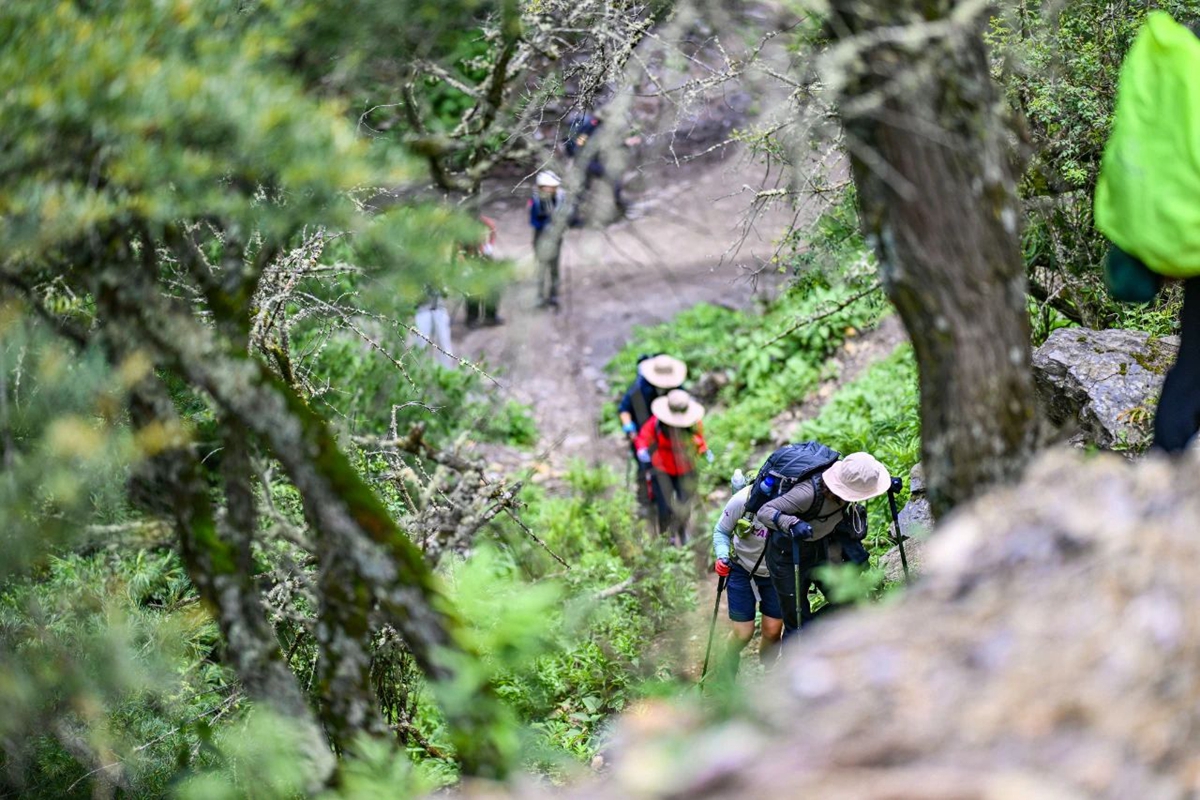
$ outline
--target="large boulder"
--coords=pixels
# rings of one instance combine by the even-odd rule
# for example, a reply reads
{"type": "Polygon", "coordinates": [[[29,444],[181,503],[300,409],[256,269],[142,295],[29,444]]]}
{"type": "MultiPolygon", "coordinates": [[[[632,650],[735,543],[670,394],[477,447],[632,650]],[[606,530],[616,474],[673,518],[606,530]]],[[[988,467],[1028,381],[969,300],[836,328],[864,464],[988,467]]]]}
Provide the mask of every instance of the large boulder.
{"type": "Polygon", "coordinates": [[[1176,358],[1178,345],[1174,337],[1159,339],[1140,332],[1124,330],[1093,330],[1085,328],[1063,328],[1055,331],[1033,354],[1033,367],[1040,405],[1046,417],[1056,425],[1076,428],[1072,440],[1076,443],[1093,443],[1103,448],[1139,450],[1148,445],[1155,404],[1167,371],[1176,358]]]}
{"type": "Polygon", "coordinates": [[[1061,448],[1041,456],[1020,484],[985,496],[943,519],[928,547],[922,579],[886,604],[837,615],[799,636],[782,665],[737,700],[722,695],[720,709],[738,711],[714,722],[692,707],[651,705],[622,727],[611,773],[594,786],[577,788],[573,797],[820,798],[1182,798],[1200,794],[1200,551],[1200,462],[1173,463],[1154,457],[1134,463],[1110,454],[1092,457],[1061,448]]]}

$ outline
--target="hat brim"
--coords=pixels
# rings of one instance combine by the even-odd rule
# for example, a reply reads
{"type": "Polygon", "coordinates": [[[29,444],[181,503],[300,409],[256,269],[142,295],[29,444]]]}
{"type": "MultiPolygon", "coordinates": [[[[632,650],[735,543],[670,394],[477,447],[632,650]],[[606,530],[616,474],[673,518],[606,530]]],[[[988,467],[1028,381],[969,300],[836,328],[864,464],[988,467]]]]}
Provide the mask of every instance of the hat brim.
{"type": "Polygon", "coordinates": [[[847,502],[858,502],[871,499],[882,495],[887,492],[891,485],[891,478],[886,470],[882,471],[873,485],[864,489],[853,489],[842,481],[840,467],[843,462],[837,462],[826,470],[822,477],[825,484],[836,496],[847,502]]]}
{"type": "Polygon", "coordinates": [[[687,368],[684,362],[669,356],[656,356],[641,362],[638,366],[638,372],[646,381],[656,388],[663,389],[673,389],[682,386],[687,376],[687,368]],[[658,372],[653,369],[655,363],[663,363],[661,359],[670,359],[666,363],[670,364],[671,368],[669,372],[658,372]]]}
{"type": "Polygon", "coordinates": [[[692,426],[702,420],[705,414],[705,407],[694,400],[690,400],[687,409],[682,412],[677,412],[670,409],[667,397],[661,397],[654,400],[651,405],[651,413],[662,423],[672,427],[687,428],[692,426]]]}

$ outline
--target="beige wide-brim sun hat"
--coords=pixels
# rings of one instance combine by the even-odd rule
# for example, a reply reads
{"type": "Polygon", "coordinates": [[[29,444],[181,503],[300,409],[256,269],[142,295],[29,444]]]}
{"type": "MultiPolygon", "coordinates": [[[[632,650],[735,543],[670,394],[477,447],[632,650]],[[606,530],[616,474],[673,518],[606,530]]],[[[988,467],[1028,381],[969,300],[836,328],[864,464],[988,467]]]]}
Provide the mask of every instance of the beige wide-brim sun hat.
{"type": "Polygon", "coordinates": [[[704,417],[705,408],[691,397],[684,389],[674,389],[662,397],[657,398],[651,402],[651,412],[662,423],[669,426],[681,428],[688,428],[696,424],[704,417]]]}
{"type": "Polygon", "coordinates": [[[685,363],[677,358],[665,354],[643,360],[638,366],[639,374],[653,386],[662,389],[674,389],[680,387],[687,377],[687,367],[685,363]]]}
{"type": "Polygon", "coordinates": [[[556,188],[561,186],[561,179],[552,171],[546,170],[538,173],[535,182],[537,187],[542,188],[556,188]]]}
{"type": "Polygon", "coordinates": [[[858,452],[849,455],[829,467],[823,474],[823,479],[827,487],[838,497],[848,502],[856,502],[866,500],[884,494],[891,486],[891,477],[884,465],[868,453],[858,452]]]}

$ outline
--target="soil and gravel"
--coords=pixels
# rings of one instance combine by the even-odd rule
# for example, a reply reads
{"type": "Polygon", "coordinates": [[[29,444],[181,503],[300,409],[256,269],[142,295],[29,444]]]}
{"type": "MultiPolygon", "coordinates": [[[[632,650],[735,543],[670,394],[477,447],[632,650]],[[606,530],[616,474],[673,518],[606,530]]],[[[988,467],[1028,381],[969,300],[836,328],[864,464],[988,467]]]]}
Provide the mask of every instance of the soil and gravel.
{"type": "MultiPolygon", "coordinates": [[[[623,392],[624,386],[609,386],[603,371],[606,363],[624,346],[635,326],[657,324],[702,301],[741,309],[774,295],[782,279],[772,270],[763,270],[789,225],[815,219],[825,207],[816,198],[798,211],[780,204],[753,209],[756,193],[775,188],[787,180],[732,148],[725,157],[673,164],[652,164],[641,168],[644,190],[632,200],[631,218],[605,227],[567,231],[562,253],[562,306],[557,312],[538,308],[525,187],[483,209],[498,222],[498,255],[515,263],[514,278],[502,298],[500,313],[505,325],[468,331],[456,322],[453,339],[459,353],[482,364],[498,381],[497,400],[512,398],[532,407],[540,435],[535,451],[546,456],[539,472],[558,474],[572,458],[620,466],[626,454],[619,439],[599,437],[598,422],[604,403],[623,392]]],[[[530,457],[490,447],[488,456],[508,468],[530,457]]]]}
{"type": "Polygon", "coordinates": [[[515,262],[515,277],[501,301],[502,326],[458,333],[459,348],[466,356],[494,366],[503,395],[531,405],[540,433],[538,452],[546,451],[557,469],[573,456],[614,463],[623,456],[618,443],[600,444],[596,425],[603,403],[624,388],[608,386],[602,369],[626,342],[634,326],[659,323],[700,302],[716,302],[740,308],[773,291],[773,279],[754,281],[749,276],[773,254],[790,215],[783,208],[769,209],[747,225],[746,210],[763,177],[748,160],[734,154],[726,159],[690,167],[657,166],[645,195],[634,202],[631,218],[603,228],[571,230],[566,233],[561,258],[561,309],[538,309],[531,231],[523,198],[484,211],[498,221],[498,256],[515,262]]]}

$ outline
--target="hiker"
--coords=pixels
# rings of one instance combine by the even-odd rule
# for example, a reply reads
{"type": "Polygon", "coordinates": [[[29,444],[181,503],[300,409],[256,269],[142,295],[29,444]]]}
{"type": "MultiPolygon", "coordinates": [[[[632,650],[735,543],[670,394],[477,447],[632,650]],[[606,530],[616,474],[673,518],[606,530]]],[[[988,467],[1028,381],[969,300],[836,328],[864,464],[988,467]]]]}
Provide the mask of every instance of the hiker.
{"type": "Polygon", "coordinates": [[[775,663],[783,630],[783,612],[765,560],[768,531],[761,525],[744,518],[745,509],[752,487],[745,486],[736,491],[726,505],[713,530],[714,570],[719,576],[726,577],[728,616],[732,623],[726,670],[730,677],[735,676],[740,665],[740,654],[754,635],[756,610],[762,613],[762,631],[759,657],[764,667],[769,668],[775,663]]]}
{"type": "MultiPolygon", "coordinates": [[[[581,113],[573,116],[570,123],[568,135],[563,144],[566,155],[573,161],[577,155],[585,152],[590,155],[584,173],[584,186],[583,195],[589,194],[595,181],[604,181],[608,176],[601,152],[595,147],[587,148],[588,142],[603,123],[603,119],[595,113],[581,113]]],[[[611,180],[614,209],[618,217],[625,216],[626,210],[622,196],[622,185],[618,177],[611,180]]],[[[579,227],[584,222],[580,205],[577,201],[571,213],[571,227],[579,227]]]]}
{"type": "Polygon", "coordinates": [[[687,376],[687,365],[682,361],[667,354],[641,355],[637,364],[638,376],[625,393],[618,406],[618,414],[623,430],[630,443],[630,456],[637,466],[638,494],[640,502],[648,503],[650,498],[647,488],[648,466],[637,460],[636,440],[638,433],[651,415],[651,405],[655,399],[666,394],[671,389],[681,388],[687,376]]]}
{"type": "Polygon", "coordinates": [[[1117,300],[1146,303],[1157,295],[1164,277],[1185,280],[1178,357],[1165,379],[1155,416],[1153,447],[1170,454],[1184,450],[1200,428],[1200,84],[1200,21],[1185,27],[1160,10],[1149,13],[1122,66],[1111,135],[1104,151],[1096,188],[1094,214],[1096,226],[1112,243],[1105,265],[1105,279],[1117,300]]]}
{"type": "Polygon", "coordinates": [[[559,273],[559,261],[562,241],[561,237],[545,236],[552,224],[556,214],[565,205],[565,194],[558,176],[549,170],[539,172],[535,180],[535,191],[529,202],[530,224],[534,231],[533,244],[538,267],[539,303],[541,307],[558,307],[559,273]]]}
{"type": "MultiPolygon", "coordinates": [[[[466,298],[465,323],[468,328],[475,328],[480,325],[495,326],[503,324],[503,319],[498,316],[498,307],[500,295],[500,287],[492,283],[480,295],[468,294],[466,298]]],[[[467,251],[472,266],[489,264],[494,261],[497,230],[495,221],[485,216],[480,216],[479,220],[486,227],[482,241],[467,251]]]]}
{"type": "Polygon", "coordinates": [[[695,487],[694,456],[702,453],[711,464],[713,457],[703,436],[701,421],[706,410],[683,389],[673,389],[664,396],[654,399],[651,404],[651,416],[641,428],[635,441],[637,459],[651,468],[651,487],[657,510],[658,531],[670,534],[672,544],[686,544],[690,500],[695,487]]]}
{"type": "MultiPolygon", "coordinates": [[[[836,608],[826,587],[812,572],[817,567],[829,563],[865,564],[867,554],[860,541],[866,532],[865,510],[858,503],[886,493],[891,485],[891,478],[886,468],[870,454],[859,452],[811,471],[784,492],[762,503],[755,513],[756,522],[770,531],[766,559],[772,582],[780,600],[785,628],[783,636],[786,640],[814,616],[808,601],[809,590],[814,585],[824,593],[829,610],[836,608]]],[[[759,482],[781,479],[760,469],[759,482]]],[[[836,458],[836,452],[814,443],[805,443],[821,450],[836,458]]]]}
{"type": "Polygon", "coordinates": [[[445,290],[428,283],[425,290],[425,297],[415,310],[415,329],[410,339],[410,345],[417,350],[426,350],[431,344],[435,352],[435,358],[443,366],[449,368],[455,366],[457,360],[452,356],[451,325],[450,315],[445,304],[445,290]]]}

